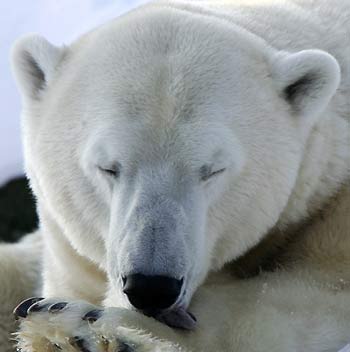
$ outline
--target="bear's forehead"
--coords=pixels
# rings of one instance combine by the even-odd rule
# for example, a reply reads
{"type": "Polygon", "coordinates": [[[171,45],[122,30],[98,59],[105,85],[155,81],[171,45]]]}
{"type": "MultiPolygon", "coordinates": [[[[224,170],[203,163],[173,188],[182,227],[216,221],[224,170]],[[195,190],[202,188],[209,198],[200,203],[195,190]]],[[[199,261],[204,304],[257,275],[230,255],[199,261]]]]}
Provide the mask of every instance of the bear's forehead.
{"type": "Polygon", "coordinates": [[[181,58],[159,57],[152,59],[146,59],[138,65],[120,65],[117,58],[105,53],[109,58],[106,63],[97,64],[87,63],[79,68],[80,73],[72,75],[71,82],[67,85],[71,87],[65,94],[69,94],[76,89],[80,96],[85,95],[84,111],[90,106],[92,110],[97,106],[102,110],[110,111],[114,110],[116,115],[130,119],[143,119],[158,125],[162,123],[170,124],[176,120],[182,120],[197,119],[206,115],[212,110],[218,110],[217,106],[221,104],[232,87],[233,82],[225,82],[228,73],[221,79],[217,77],[211,77],[210,69],[196,72],[196,67],[191,67],[185,62],[181,62],[181,58]]]}
{"type": "Polygon", "coordinates": [[[259,55],[250,55],[248,43],[242,44],[232,33],[228,35],[213,25],[200,21],[183,21],[171,13],[149,13],[137,16],[132,20],[120,18],[82,37],[69,48],[65,61],[64,69],[60,78],[62,82],[60,91],[53,89],[53,95],[58,96],[60,112],[66,110],[67,120],[72,121],[74,115],[90,123],[103,121],[113,126],[121,119],[129,123],[134,120],[143,121],[147,128],[168,130],[180,121],[216,120],[229,111],[232,105],[247,99],[249,88],[256,84],[257,74],[254,69],[258,66],[250,61],[260,60],[259,55]]]}
{"type": "Polygon", "coordinates": [[[81,38],[71,49],[74,69],[81,72],[81,84],[91,83],[96,93],[109,91],[135,108],[143,102],[152,102],[158,106],[169,105],[181,106],[185,113],[191,111],[190,102],[197,106],[205,104],[213,97],[221,95],[224,89],[229,90],[233,85],[242,84],[241,79],[249,79],[249,74],[257,65],[248,64],[250,60],[256,60],[255,56],[249,54],[249,44],[238,39],[234,32],[228,34],[221,28],[216,28],[213,23],[208,23],[203,20],[186,20],[186,15],[167,9],[131,14],[113,21],[81,38]]]}

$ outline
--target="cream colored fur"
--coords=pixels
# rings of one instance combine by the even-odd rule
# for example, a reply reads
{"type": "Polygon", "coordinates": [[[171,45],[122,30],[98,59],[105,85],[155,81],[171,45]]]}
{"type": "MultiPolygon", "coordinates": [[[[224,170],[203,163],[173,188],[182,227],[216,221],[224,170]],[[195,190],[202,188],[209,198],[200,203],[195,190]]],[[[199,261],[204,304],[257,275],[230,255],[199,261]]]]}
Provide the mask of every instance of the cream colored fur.
{"type": "Polygon", "coordinates": [[[0,312],[0,352],[6,352],[13,351],[14,337],[9,334],[15,331],[15,320],[12,314],[13,309],[21,301],[31,296],[41,294],[41,286],[40,273],[42,270],[40,257],[42,252],[42,245],[39,232],[26,236],[20,243],[14,244],[1,244],[0,247],[0,312]]]}
{"type": "MultiPolygon", "coordinates": [[[[153,2],[90,32],[66,48],[56,48],[39,36],[24,37],[15,44],[12,56],[14,71],[23,99],[23,128],[27,172],[37,198],[44,244],[43,291],[47,304],[69,300],[69,306],[57,316],[44,311],[31,314],[20,323],[19,344],[25,352],[50,351],[58,345],[65,351],[78,350],[70,338],[76,336],[83,338],[89,351],[116,351],[126,345],[133,351],[267,351],[304,352],[337,351],[350,341],[349,248],[350,90],[350,4],[347,0],[296,0],[282,1],[153,2]],[[133,310],[121,289],[121,275],[137,270],[145,272],[186,278],[180,303],[198,318],[198,327],[190,333],[172,329],[133,310]],[[255,271],[267,262],[273,270],[245,280],[236,279],[237,259],[253,249],[247,271],[255,271]],[[144,225],[157,220],[163,229],[150,251],[144,225]],[[105,307],[103,316],[90,326],[80,318],[96,305],[105,307]],[[208,163],[216,170],[226,170],[204,183],[200,183],[198,169],[208,163]],[[122,165],[118,181],[100,171],[115,166],[116,161],[122,165]]],[[[15,294],[17,285],[6,284],[15,294]]],[[[7,273],[1,280],[9,281],[7,273]]]]}

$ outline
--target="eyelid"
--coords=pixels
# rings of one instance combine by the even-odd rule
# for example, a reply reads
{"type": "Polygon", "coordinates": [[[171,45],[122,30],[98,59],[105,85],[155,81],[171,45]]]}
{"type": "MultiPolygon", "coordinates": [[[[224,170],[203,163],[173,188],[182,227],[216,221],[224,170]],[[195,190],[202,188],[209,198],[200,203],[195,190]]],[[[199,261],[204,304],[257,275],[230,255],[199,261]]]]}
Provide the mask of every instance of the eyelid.
{"type": "Polygon", "coordinates": [[[119,163],[117,163],[111,167],[106,167],[98,166],[98,169],[102,172],[107,174],[113,177],[119,177],[120,173],[120,171],[121,167],[119,163]]]}
{"type": "Polygon", "coordinates": [[[201,178],[202,181],[206,181],[210,179],[210,178],[219,174],[225,171],[227,169],[225,168],[218,169],[214,171],[213,172],[211,166],[207,165],[205,165],[200,168],[201,178]]]}
{"type": "Polygon", "coordinates": [[[214,176],[223,172],[227,169],[226,168],[222,168],[222,169],[217,170],[211,173],[210,177],[214,176]]]}

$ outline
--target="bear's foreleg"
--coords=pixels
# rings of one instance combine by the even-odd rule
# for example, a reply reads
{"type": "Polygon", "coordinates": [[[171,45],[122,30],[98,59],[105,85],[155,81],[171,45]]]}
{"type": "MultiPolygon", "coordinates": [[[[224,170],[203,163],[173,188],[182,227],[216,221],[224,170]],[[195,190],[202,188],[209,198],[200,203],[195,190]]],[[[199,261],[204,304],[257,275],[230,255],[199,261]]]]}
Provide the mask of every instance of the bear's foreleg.
{"type": "Polygon", "coordinates": [[[143,320],[150,320],[145,326],[156,325],[155,331],[169,330],[171,336],[171,329],[136,312],[120,308],[102,308],[94,306],[84,301],[78,301],[68,302],[64,300],[31,298],[23,302],[16,308],[15,313],[21,321],[20,330],[17,334],[18,348],[24,352],[52,352],[57,351],[78,352],[164,352],[176,352],[185,351],[176,345],[153,336],[147,331],[142,331],[139,327],[143,320]]]}

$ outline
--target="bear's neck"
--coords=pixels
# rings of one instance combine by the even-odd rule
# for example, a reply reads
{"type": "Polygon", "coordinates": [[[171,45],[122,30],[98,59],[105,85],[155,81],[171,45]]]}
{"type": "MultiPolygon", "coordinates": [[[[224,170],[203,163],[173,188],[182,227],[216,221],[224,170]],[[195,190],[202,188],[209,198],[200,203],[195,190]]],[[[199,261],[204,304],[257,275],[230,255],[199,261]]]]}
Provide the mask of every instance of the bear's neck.
{"type": "Polygon", "coordinates": [[[282,213],[277,226],[283,228],[292,224],[296,224],[311,216],[316,212],[325,206],[330,197],[334,196],[343,185],[350,182],[350,120],[335,114],[330,114],[324,118],[321,118],[319,122],[311,132],[305,147],[305,156],[301,164],[298,177],[294,188],[286,207],[282,213]]]}

